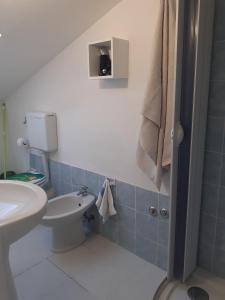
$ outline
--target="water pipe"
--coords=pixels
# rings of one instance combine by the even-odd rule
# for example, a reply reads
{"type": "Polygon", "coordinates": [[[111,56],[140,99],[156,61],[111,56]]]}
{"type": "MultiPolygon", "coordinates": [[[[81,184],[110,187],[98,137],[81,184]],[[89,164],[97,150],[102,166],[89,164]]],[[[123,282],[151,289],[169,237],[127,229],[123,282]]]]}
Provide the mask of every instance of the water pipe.
{"type": "Polygon", "coordinates": [[[5,103],[3,103],[1,104],[2,126],[2,133],[3,151],[3,169],[4,179],[6,179],[7,175],[7,155],[8,151],[7,146],[7,120],[6,107],[5,103]]]}

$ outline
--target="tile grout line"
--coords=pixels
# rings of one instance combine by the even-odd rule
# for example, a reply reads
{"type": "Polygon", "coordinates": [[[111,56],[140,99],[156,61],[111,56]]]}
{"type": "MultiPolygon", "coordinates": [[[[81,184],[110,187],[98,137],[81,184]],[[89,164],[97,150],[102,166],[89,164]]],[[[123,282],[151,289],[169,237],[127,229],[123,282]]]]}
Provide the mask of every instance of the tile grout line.
{"type": "MultiPolygon", "coordinates": [[[[225,154],[225,153],[222,152],[224,151],[221,150],[220,152],[212,150],[205,149],[205,151],[203,148],[203,152],[208,153],[215,154],[225,154]]],[[[221,149],[222,149],[222,145],[221,144],[221,149]]]]}
{"type": "Polygon", "coordinates": [[[214,115],[210,113],[212,112],[209,112],[207,116],[207,121],[209,118],[216,119],[224,119],[224,116],[222,115],[223,116],[219,115],[214,115]]]}
{"type": "MultiPolygon", "coordinates": [[[[90,294],[92,293],[85,287],[74,278],[70,275],[67,273],[62,269],[55,263],[47,258],[48,262],[52,264],[54,266],[60,271],[68,278],[72,280],[72,281],[78,285],[90,294]]],[[[54,255],[55,254],[51,255],[54,256],[54,255]]]]}
{"type": "Polygon", "coordinates": [[[24,274],[29,271],[35,267],[39,265],[46,259],[48,258],[43,258],[43,259],[31,266],[26,268],[25,270],[19,273],[12,277],[15,278],[16,278],[24,274]]]}
{"type": "Polygon", "coordinates": [[[225,45],[225,40],[223,39],[221,40],[214,40],[213,42],[216,44],[223,44],[224,43],[225,45]]]}
{"type": "MultiPolygon", "coordinates": [[[[214,260],[215,254],[216,242],[217,228],[218,222],[219,208],[219,204],[220,198],[219,196],[220,192],[218,191],[217,195],[217,199],[216,216],[215,229],[214,236],[212,252],[211,263],[211,269],[213,273],[214,267],[214,260]]],[[[223,165],[223,155],[221,152],[221,164],[219,170],[219,182],[218,189],[220,185],[221,186],[222,175],[223,165]]],[[[224,149],[225,130],[225,121],[224,123],[223,132],[223,136],[222,149],[224,149]]]]}
{"type": "MultiPolygon", "coordinates": [[[[205,181],[204,183],[203,181],[203,185],[205,185],[217,188],[221,188],[221,187],[225,189],[225,185],[212,183],[210,182],[205,181]]],[[[221,153],[222,155],[223,155],[223,153],[221,153]]],[[[224,152],[224,156],[225,154],[224,152]]]]}

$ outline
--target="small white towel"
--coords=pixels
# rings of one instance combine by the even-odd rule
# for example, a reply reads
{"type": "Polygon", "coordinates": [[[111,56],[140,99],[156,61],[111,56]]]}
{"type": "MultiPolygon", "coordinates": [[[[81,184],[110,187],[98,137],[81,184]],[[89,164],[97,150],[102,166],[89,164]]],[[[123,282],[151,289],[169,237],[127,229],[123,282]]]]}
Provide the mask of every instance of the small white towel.
{"type": "Polygon", "coordinates": [[[115,211],[113,196],[111,190],[110,183],[108,179],[105,179],[102,189],[99,194],[96,203],[99,213],[103,218],[103,223],[105,223],[109,218],[110,217],[117,214],[116,209],[115,211]]]}

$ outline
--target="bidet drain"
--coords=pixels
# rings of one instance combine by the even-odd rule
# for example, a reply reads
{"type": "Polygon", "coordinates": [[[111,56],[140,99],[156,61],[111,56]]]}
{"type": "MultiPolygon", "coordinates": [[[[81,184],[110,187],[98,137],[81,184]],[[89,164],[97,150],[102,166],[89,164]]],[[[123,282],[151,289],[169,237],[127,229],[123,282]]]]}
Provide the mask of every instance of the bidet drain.
{"type": "Polygon", "coordinates": [[[189,288],[187,292],[190,299],[193,300],[209,300],[209,296],[207,292],[203,289],[199,287],[193,287],[189,288]]]}

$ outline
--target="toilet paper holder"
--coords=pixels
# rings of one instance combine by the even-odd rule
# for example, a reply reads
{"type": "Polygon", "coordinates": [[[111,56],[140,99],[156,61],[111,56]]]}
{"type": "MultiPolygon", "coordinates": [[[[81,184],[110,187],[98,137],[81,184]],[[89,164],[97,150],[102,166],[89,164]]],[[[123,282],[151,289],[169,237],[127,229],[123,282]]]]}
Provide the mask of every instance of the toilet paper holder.
{"type": "Polygon", "coordinates": [[[27,139],[20,137],[17,139],[17,144],[19,147],[28,148],[29,146],[29,141],[27,139]]]}

